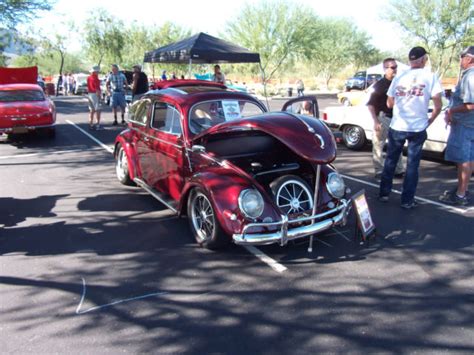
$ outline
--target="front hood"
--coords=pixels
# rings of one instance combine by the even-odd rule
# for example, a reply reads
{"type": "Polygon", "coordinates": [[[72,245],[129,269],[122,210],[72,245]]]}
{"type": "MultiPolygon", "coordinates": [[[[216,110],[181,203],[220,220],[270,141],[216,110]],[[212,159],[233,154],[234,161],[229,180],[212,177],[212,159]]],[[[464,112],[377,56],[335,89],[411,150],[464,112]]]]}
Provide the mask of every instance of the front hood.
{"type": "Polygon", "coordinates": [[[50,106],[48,100],[42,101],[20,102],[0,103],[0,116],[14,116],[35,115],[39,114],[41,115],[49,112],[50,106]]]}
{"type": "Polygon", "coordinates": [[[328,163],[334,160],[336,156],[336,143],[332,133],[326,125],[317,119],[300,115],[291,114],[283,112],[271,113],[227,122],[214,126],[194,137],[193,142],[198,143],[207,140],[209,136],[223,135],[224,140],[226,135],[234,132],[251,131],[260,131],[272,136],[285,145],[296,154],[311,162],[319,164],[328,163]]]}

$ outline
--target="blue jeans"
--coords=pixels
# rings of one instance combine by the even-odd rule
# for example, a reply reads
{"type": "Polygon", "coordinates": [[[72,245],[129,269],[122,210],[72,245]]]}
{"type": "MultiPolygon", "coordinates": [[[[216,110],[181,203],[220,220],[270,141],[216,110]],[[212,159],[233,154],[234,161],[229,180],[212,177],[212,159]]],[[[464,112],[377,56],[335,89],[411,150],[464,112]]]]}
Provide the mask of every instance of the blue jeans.
{"type": "Polygon", "coordinates": [[[401,197],[401,203],[404,204],[413,202],[418,182],[418,172],[421,156],[422,148],[427,136],[426,130],[419,132],[409,132],[397,131],[390,128],[388,136],[388,141],[387,154],[381,179],[379,196],[388,196],[391,191],[393,183],[393,178],[398,161],[403,149],[406,140],[408,141],[407,162],[406,172],[403,184],[403,189],[401,197]]]}

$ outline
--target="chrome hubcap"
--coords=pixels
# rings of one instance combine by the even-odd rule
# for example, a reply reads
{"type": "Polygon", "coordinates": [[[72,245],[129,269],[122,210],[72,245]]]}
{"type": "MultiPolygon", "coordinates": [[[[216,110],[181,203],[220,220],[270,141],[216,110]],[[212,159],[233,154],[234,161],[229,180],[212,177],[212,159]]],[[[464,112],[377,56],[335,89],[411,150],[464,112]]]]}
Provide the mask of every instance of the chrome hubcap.
{"type": "Polygon", "coordinates": [[[214,231],[215,225],[215,219],[212,207],[209,201],[206,196],[199,192],[194,198],[192,204],[192,208],[191,213],[192,223],[198,237],[202,242],[212,237],[214,231]]]}
{"type": "Polygon", "coordinates": [[[116,165],[116,173],[118,178],[122,181],[128,173],[128,163],[123,149],[120,149],[116,165]]]}

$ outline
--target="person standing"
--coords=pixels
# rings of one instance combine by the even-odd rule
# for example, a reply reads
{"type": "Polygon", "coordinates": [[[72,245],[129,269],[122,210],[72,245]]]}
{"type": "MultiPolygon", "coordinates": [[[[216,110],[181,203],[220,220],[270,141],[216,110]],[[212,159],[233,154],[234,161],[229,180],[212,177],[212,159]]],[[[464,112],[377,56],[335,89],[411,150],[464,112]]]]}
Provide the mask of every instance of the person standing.
{"type": "Polygon", "coordinates": [[[225,76],[221,71],[221,69],[219,65],[215,65],[214,68],[214,73],[212,76],[212,81],[216,82],[217,83],[225,84],[225,76]]]}
{"type": "Polygon", "coordinates": [[[117,125],[117,108],[120,107],[121,111],[122,124],[125,124],[125,117],[124,119],[126,105],[125,94],[125,90],[128,85],[127,79],[123,73],[119,72],[119,68],[117,64],[112,64],[112,73],[107,77],[106,85],[109,95],[111,95],[111,102],[114,118],[113,125],[117,125]]]}
{"type": "MultiPolygon", "coordinates": [[[[387,58],[383,60],[384,77],[372,86],[370,97],[366,104],[374,122],[372,141],[372,152],[375,178],[380,179],[382,174],[384,163],[383,150],[388,134],[391,120],[393,113],[393,109],[387,107],[387,92],[397,72],[397,64],[394,58],[387,58]]],[[[401,155],[396,166],[394,177],[398,178],[402,178],[404,174],[404,169],[401,155]]]]}
{"type": "Polygon", "coordinates": [[[303,96],[304,96],[304,82],[300,79],[299,78],[296,82],[297,95],[298,97],[303,96]]]}
{"type": "Polygon", "coordinates": [[[161,79],[162,81],[166,81],[167,79],[166,70],[163,70],[162,72],[161,79]]]}
{"type": "Polygon", "coordinates": [[[426,129],[434,121],[441,111],[441,100],[442,88],[437,76],[424,68],[428,59],[426,50],[422,47],[413,47],[409,53],[410,69],[395,77],[390,86],[387,93],[387,107],[393,108],[393,114],[388,135],[388,148],[381,179],[379,194],[379,201],[387,202],[392,188],[394,173],[405,143],[408,142],[407,161],[407,166],[401,198],[401,207],[405,209],[416,207],[415,195],[418,182],[418,172],[422,148],[427,136],[426,129]],[[431,98],[435,105],[428,120],[428,107],[431,98]]]}
{"type": "Polygon", "coordinates": [[[98,75],[100,70],[99,66],[93,66],[90,71],[91,74],[87,78],[88,102],[90,112],[89,119],[89,130],[97,129],[97,130],[101,129],[100,125],[101,107],[100,98],[101,100],[101,94],[100,81],[98,75]],[[94,125],[94,114],[96,115],[96,119],[97,125],[94,125]]]}
{"type": "Polygon", "coordinates": [[[141,71],[141,66],[139,65],[134,65],[133,67],[133,71],[132,94],[132,102],[134,102],[139,99],[144,94],[149,90],[148,82],[148,78],[146,74],[145,73],[141,71]]]}
{"type": "Polygon", "coordinates": [[[474,46],[470,46],[461,52],[460,59],[460,65],[462,72],[459,80],[452,95],[450,103],[448,108],[445,112],[445,122],[451,126],[450,134],[447,142],[447,146],[444,159],[457,163],[458,186],[454,190],[446,191],[439,199],[443,202],[450,204],[460,205],[464,205],[468,204],[468,189],[469,181],[474,170],[474,46]]]}

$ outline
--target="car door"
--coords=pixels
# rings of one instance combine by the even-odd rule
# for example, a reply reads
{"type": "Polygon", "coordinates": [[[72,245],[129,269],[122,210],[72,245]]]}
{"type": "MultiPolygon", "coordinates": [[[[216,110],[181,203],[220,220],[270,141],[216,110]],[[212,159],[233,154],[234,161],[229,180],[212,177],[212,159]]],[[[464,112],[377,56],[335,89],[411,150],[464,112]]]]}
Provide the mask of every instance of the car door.
{"type": "Polygon", "coordinates": [[[136,102],[130,107],[128,120],[130,129],[133,131],[133,143],[135,147],[138,164],[137,176],[147,183],[145,172],[150,171],[150,168],[152,151],[150,147],[150,140],[147,127],[149,124],[151,113],[152,101],[149,99],[143,99],[136,102]]]}
{"type": "Polygon", "coordinates": [[[148,185],[175,201],[179,201],[184,184],[184,144],[182,132],[182,115],[178,108],[173,104],[162,101],[155,101],[151,108],[150,119],[150,123],[147,128],[147,145],[149,154],[147,156],[145,167],[143,171],[144,177],[148,185]]]}
{"type": "Polygon", "coordinates": [[[301,96],[297,98],[287,101],[283,106],[282,111],[310,116],[310,117],[319,118],[319,108],[317,100],[315,96],[308,95],[306,96],[301,96]]]}

